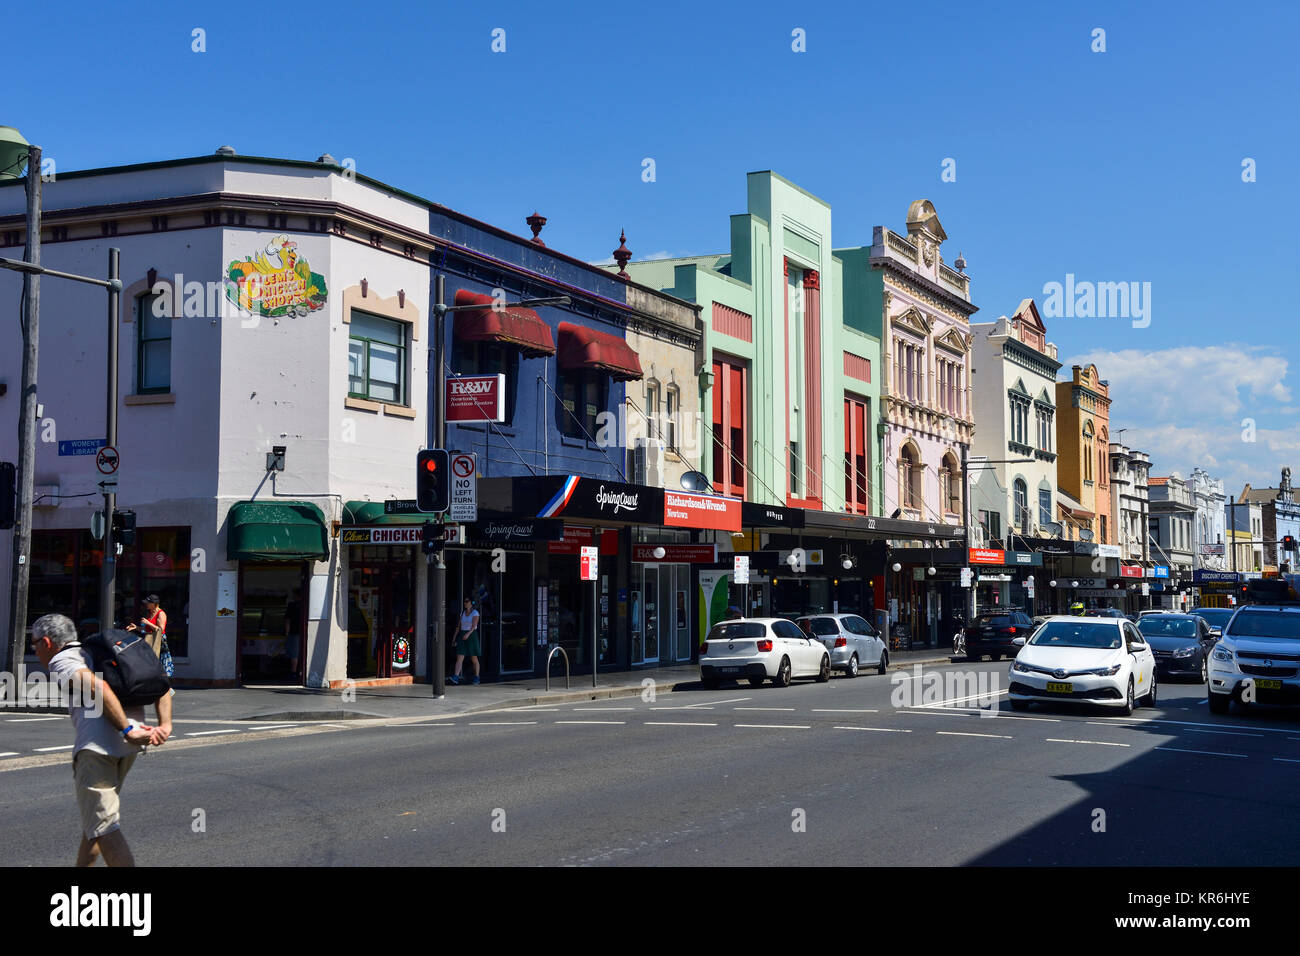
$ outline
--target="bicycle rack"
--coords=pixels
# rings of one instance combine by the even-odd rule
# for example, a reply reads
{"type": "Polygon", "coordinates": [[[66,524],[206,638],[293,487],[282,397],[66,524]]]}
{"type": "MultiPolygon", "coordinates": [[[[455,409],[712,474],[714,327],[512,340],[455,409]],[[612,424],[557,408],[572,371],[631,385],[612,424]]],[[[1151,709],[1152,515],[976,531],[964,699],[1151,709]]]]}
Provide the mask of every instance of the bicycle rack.
{"type": "Polygon", "coordinates": [[[564,659],[566,671],[566,689],[570,689],[570,673],[569,660],[567,654],[561,645],[557,644],[552,649],[548,655],[546,663],[546,689],[549,693],[550,687],[550,672],[551,662],[554,656],[557,652],[561,653],[564,659]]]}

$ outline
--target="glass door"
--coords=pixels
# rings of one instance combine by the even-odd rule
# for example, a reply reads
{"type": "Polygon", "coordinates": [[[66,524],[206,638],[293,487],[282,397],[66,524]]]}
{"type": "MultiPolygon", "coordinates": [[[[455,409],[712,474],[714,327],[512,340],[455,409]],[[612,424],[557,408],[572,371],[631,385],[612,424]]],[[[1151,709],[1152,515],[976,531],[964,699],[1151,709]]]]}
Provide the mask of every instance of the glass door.
{"type": "MultiPolygon", "coordinates": [[[[660,591],[660,566],[645,566],[644,570],[643,611],[644,643],[644,663],[658,663],[659,654],[660,611],[662,607],[660,591]]],[[[671,574],[667,575],[671,581],[671,574]]]]}
{"type": "Polygon", "coordinates": [[[689,598],[691,579],[691,566],[686,564],[675,565],[674,621],[676,637],[676,661],[687,661],[691,659],[692,649],[690,620],[690,605],[689,598]]]}

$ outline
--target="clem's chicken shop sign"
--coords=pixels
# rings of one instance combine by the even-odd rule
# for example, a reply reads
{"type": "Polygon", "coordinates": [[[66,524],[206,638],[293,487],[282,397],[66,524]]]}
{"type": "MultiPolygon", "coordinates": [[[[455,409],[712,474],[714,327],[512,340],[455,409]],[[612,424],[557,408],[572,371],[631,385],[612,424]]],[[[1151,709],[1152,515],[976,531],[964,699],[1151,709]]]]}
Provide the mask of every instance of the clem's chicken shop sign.
{"type": "Polygon", "coordinates": [[[226,275],[226,297],[246,313],[268,317],[289,316],[304,316],[323,307],[327,297],[326,281],[322,275],[312,272],[307,260],[298,256],[297,243],[280,234],[255,255],[231,262],[226,275]]]}

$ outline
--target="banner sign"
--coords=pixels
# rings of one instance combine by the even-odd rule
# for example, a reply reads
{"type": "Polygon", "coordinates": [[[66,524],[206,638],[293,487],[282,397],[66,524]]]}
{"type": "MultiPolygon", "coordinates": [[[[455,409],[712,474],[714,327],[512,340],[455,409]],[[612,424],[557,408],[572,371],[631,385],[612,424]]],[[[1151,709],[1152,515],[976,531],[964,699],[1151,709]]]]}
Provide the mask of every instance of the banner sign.
{"type": "Polygon", "coordinates": [[[1166,566],[1155,565],[1151,570],[1151,578],[1169,578],[1169,568],[1166,566]]]}
{"type": "Polygon", "coordinates": [[[1006,552],[1002,550],[973,548],[968,550],[970,564],[996,565],[1001,566],[1006,564],[1006,552]]]}
{"type": "Polygon", "coordinates": [[[1042,555],[1036,552],[1027,552],[1007,551],[1005,557],[1005,564],[1011,566],[1042,566],[1042,555]]]}
{"type": "Polygon", "coordinates": [[[1194,584],[1217,582],[1236,584],[1239,580],[1239,575],[1235,572],[1219,571],[1203,569],[1197,569],[1193,571],[1193,580],[1194,584]]]}
{"type": "Polygon", "coordinates": [[[662,521],[663,489],[639,485],[621,483],[571,475],[559,480],[557,488],[554,479],[526,479],[536,493],[544,493],[554,489],[537,510],[538,517],[599,519],[605,521],[659,526],[662,521]]]}
{"type": "Polygon", "coordinates": [[[751,502],[741,502],[741,521],[745,527],[780,527],[801,528],[805,527],[805,513],[804,509],[758,504],[751,502]]]}
{"type": "MultiPolygon", "coordinates": [[[[366,526],[341,528],[339,538],[340,544],[349,545],[421,545],[423,538],[423,529],[421,525],[407,525],[403,526],[366,526]]],[[[459,544],[463,542],[461,525],[447,524],[444,528],[444,535],[447,543],[459,544]]]]}
{"type": "Polygon", "coordinates": [[[741,500],[736,498],[664,490],[664,526],[731,531],[739,531],[741,527],[741,500]]]}
{"type": "Polygon", "coordinates": [[[492,542],[530,541],[558,541],[563,539],[563,522],[553,519],[525,518],[523,519],[508,519],[480,522],[469,531],[470,537],[476,540],[492,542]]]}
{"type": "Polygon", "coordinates": [[[446,383],[446,409],[448,422],[503,422],[505,418],[505,376],[501,373],[493,375],[450,377],[446,383]]]}
{"type": "Polygon", "coordinates": [[[1121,558],[1121,550],[1118,545],[1102,544],[1097,544],[1098,556],[1105,558],[1121,558]]]}
{"type": "MultiPolygon", "coordinates": [[[[582,546],[592,544],[592,532],[590,528],[564,526],[562,539],[549,541],[547,545],[548,553],[554,555],[580,555],[582,546]]],[[[603,530],[599,542],[600,553],[604,555],[614,555],[618,553],[618,532],[614,530],[603,530]]]]}
{"type": "Polygon", "coordinates": [[[639,544],[632,547],[632,562],[660,562],[713,564],[718,561],[716,544],[639,544]],[[665,553],[662,558],[654,557],[655,548],[662,548],[665,553]]]}
{"type": "Polygon", "coordinates": [[[1144,569],[1139,565],[1125,565],[1121,564],[1120,569],[1120,576],[1124,578],[1140,578],[1144,577],[1144,569]]]}

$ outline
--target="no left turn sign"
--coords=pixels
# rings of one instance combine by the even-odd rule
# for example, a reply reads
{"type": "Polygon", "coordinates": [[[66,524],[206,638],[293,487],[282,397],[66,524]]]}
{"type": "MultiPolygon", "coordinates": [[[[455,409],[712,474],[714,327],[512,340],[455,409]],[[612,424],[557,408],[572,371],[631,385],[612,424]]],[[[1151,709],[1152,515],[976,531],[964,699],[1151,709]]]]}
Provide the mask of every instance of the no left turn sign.
{"type": "Polygon", "coordinates": [[[96,462],[97,468],[101,474],[108,475],[112,475],[118,470],[119,462],[119,457],[117,449],[113,446],[105,446],[97,451],[96,462]]]}

